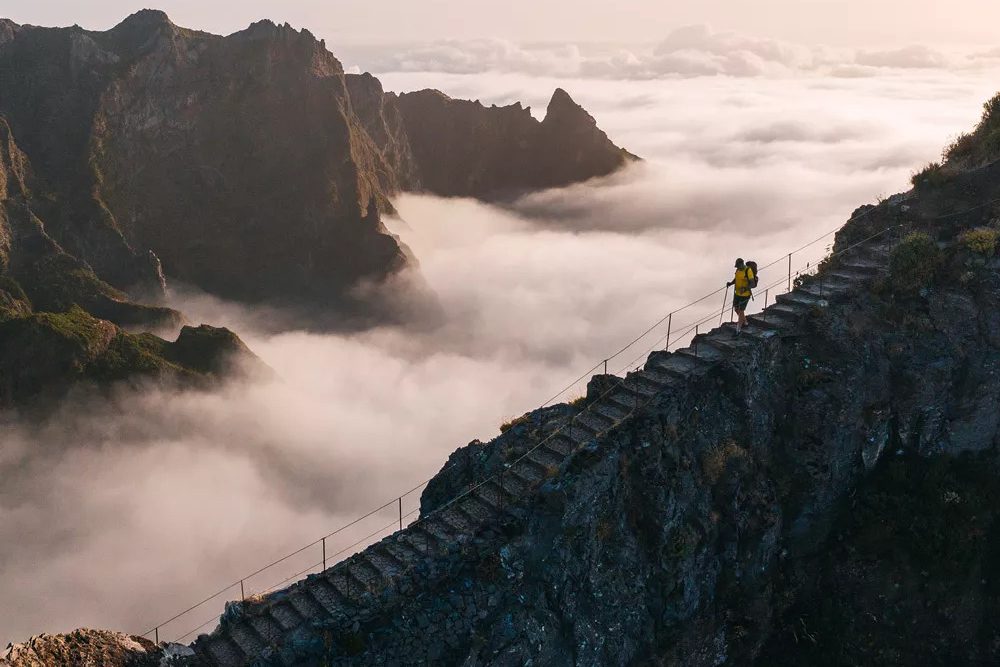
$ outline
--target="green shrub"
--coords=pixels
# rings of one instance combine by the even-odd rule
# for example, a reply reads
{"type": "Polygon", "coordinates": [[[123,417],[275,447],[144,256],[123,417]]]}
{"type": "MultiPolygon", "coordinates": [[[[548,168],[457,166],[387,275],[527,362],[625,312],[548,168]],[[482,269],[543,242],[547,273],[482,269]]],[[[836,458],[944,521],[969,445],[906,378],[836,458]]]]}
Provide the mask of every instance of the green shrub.
{"type": "Polygon", "coordinates": [[[979,255],[986,257],[992,257],[996,252],[998,241],[1000,241],[1000,231],[992,228],[982,227],[963,232],[959,237],[959,241],[960,247],[973,253],[979,255]]]}
{"type": "Polygon", "coordinates": [[[500,431],[502,434],[516,427],[530,422],[530,417],[526,414],[520,417],[510,418],[503,422],[500,427],[500,431]]]}
{"type": "Polygon", "coordinates": [[[941,261],[941,253],[935,241],[926,233],[914,232],[905,237],[892,252],[890,258],[890,281],[893,291],[898,294],[913,294],[932,283],[936,277],[941,261]]]}
{"type": "Polygon", "coordinates": [[[937,187],[948,181],[947,176],[941,164],[937,162],[931,162],[922,169],[911,176],[911,182],[914,187],[920,189],[937,187]]]}
{"type": "Polygon", "coordinates": [[[952,160],[959,160],[967,157],[973,154],[975,150],[976,142],[975,136],[971,133],[962,133],[943,151],[942,158],[947,161],[952,160]]]}
{"type": "Polygon", "coordinates": [[[956,138],[943,154],[946,161],[964,163],[964,166],[972,166],[995,159],[1000,153],[1000,93],[985,102],[983,106],[983,112],[979,123],[972,133],[963,134],[956,138]]]}

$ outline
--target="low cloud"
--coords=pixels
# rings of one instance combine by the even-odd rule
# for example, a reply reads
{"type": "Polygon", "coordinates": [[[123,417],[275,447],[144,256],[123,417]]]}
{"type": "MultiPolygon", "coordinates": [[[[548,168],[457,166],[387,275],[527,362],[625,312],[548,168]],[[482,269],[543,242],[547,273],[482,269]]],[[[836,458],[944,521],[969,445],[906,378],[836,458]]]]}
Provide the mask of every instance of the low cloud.
{"type": "Polygon", "coordinates": [[[992,57],[989,53],[973,55],[949,54],[924,45],[914,45],[892,50],[862,50],[803,45],[726,31],[716,31],[705,25],[689,25],[672,30],[660,43],[643,46],[630,45],[610,46],[590,44],[522,44],[500,39],[452,40],[420,44],[399,45],[391,49],[346,47],[341,55],[346,56],[350,65],[375,72],[414,72],[429,71],[462,74],[500,72],[605,79],[624,79],[639,80],[720,76],[741,78],[752,77],[838,74],[842,76],[862,76],[874,70],[919,69],[939,69],[980,66],[992,57]]]}
{"type": "MultiPolygon", "coordinates": [[[[541,109],[557,84],[569,89],[616,141],[648,159],[609,179],[531,195],[505,207],[419,196],[399,198],[400,220],[387,221],[419,258],[422,278],[436,294],[442,312],[418,326],[386,326],[346,336],[273,329],[281,313],[259,313],[179,290],[176,303],[194,320],[235,327],[279,377],[205,393],[173,393],[153,388],[101,398],[76,396],[46,423],[32,424],[4,414],[0,459],[0,583],[0,643],[85,626],[142,631],[218,588],[411,488],[437,471],[453,450],[473,438],[491,438],[503,419],[535,407],[667,312],[722,285],[737,254],[765,263],[839,225],[857,205],[905,188],[911,171],[936,155],[952,135],[973,125],[994,84],[985,71],[941,74],[871,67],[872,77],[684,77],[665,81],[608,80],[547,74],[391,73],[381,76],[388,90],[409,90],[432,85],[454,95],[498,103],[522,100],[541,109]]],[[[669,58],[699,50],[716,58],[742,51],[748,63],[800,66],[810,55],[695,30],[678,34],[656,57],[669,58]]],[[[318,545],[246,585],[250,591],[263,589],[317,562],[318,545]]],[[[160,639],[177,637],[219,612],[222,600],[239,598],[238,586],[195,614],[164,629],[160,639]]],[[[391,507],[364,525],[329,542],[331,554],[398,520],[391,507]]],[[[641,359],[665,332],[660,329],[610,366],[613,372],[641,359]]],[[[674,331],[721,308],[721,299],[688,312],[674,331]]],[[[796,268],[821,256],[824,242],[795,257],[796,268]]],[[[494,58],[514,62],[523,56],[490,46],[494,58]]],[[[782,280],[783,267],[764,271],[767,283],[782,280]]],[[[406,513],[416,508],[416,494],[403,503],[406,513]]],[[[571,398],[585,389],[581,382],[564,395],[571,398]]]]}
{"type": "Polygon", "coordinates": [[[925,46],[917,45],[886,51],[862,51],[857,54],[856,59],[857,64],[864,66],[908,69],[913,68],[942,68],[948,66],[950,61],[943,53],[925,46]]]}

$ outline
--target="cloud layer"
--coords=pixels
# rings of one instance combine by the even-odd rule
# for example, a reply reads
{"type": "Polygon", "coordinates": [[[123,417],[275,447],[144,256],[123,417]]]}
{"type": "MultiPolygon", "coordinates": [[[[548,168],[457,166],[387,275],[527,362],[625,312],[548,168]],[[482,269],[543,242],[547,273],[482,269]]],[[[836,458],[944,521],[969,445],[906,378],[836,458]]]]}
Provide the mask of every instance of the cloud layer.
{"type": "Polygon", "coordinates": [[[760,38],[729,31],[716,31],[704,25],[690,25],[675,29],[653,46],[577,44],[521,44],[502,39],[448,40],[417,44],[402,44],[391,49],[342,46],[338,53],[353,69],[377,72],[444,72],[458,74],[500,72],[587,78],[644,80],[712,76],[745,77],[828,75],[851,77],[875,76],[887,70],[926,69],[948,70],[977,69],[994,65],[998,58],[995,51],[946,51],[923,45],[912,45],[894,49],[876,50],[806,46],[778,40],[760,38]]]}
{"type": "MultiPolygon", "coordinates": [[[[79,397],[45,425],[29,425],[8,414],[0,425],[0,591],[0,643],[86,625],[141,631],[241,575],[320,536],[432,475],[455,448],[474,438],[491,438],[502,419],[533,408],[667,312],[723,284],[736,254],[767,262],[835,227],[858,205],[905,188],[910,172],[936,155],[952,135],[972,125],[994,85],[984,69],[952,72],[898,66],[924,56],[872,54],[861,66],[877,76],[745,77],[754,68],[811,66],[815,55],[763,41],[694,30],[677,32],[649,57],[666,64],[656,70],[726,70],[734,76],[641,80],[606,80],[561,74],[559,62],[576,58],[571,49],[534,71],[480,75],[441,73],[382,73],[387,90],[439,87],[449,94],[503,104],[520,99],[543,109],[554,86],[567,87],[616,141],[648,159],[643,165],[603,181],[531,195],[503,209],[470,201],[408,196],[397,201],[402,220],[388,221],[419,258],[423,277],[441,299],[443,322],[381,328],[350,336],[289,331],[275,335],[257,328],[259,315],[200,295],[178,294],[178,303],[194,320],[234,326],[281,378],[205,394],[175,394],[152,390],[101,401],[79,397]]],[[[313,548],[247,585],[252,592],[315,563],[320,549],[313,548]]],[[[238,588],[165,630],[161,638],[174,638],[217,613],[223,599],[238,598],[238,588]]],[[[392,507],[361,528],[330,542],[331,554],[394,520],[392,507]]],[[[523,54],[499,51],[465,61],[469,72],[495,61],[516,62],[523,54]]],[[[721,298],[685,312],[674,331],[721,308],[721,298]]],[[[658,341],[662,329],[611,365],[617,371],[658,341]]],[[[796,268],[821,256],[824,242],[795,257],[796,268]]],[[[413,67],[452,67],[428,56],[413,67]]],[[[761,276],[768,283],[782,279],[783,267],[761,276]]],[[[413,494],[405,500],[407,513],[417,505],[413,494]]],[[[584,390],[582,382],[568,390],[567,398],[584,390]]]]}

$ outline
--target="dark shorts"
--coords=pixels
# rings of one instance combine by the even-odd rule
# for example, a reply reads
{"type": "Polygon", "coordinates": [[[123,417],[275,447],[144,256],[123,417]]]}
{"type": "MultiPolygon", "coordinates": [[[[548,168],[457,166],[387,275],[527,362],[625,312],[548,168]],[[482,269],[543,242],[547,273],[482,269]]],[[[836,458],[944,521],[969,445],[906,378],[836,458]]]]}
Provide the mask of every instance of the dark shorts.
{"type": "Polygon", "coordinates": [[[734,295],[733,304],[734,311],[741,312],[745,311],[750,300],[751,296],[742,296],[734,295]]]}

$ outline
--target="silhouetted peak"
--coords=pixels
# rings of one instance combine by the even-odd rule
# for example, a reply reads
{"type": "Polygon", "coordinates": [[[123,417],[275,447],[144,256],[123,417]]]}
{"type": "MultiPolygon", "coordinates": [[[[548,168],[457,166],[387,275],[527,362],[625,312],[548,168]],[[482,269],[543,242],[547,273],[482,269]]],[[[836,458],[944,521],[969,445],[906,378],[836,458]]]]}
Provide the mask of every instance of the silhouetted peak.
{"type": "Polygon", "coordinates": [[[591,125],[596,125],[596,121],[583,107],[576,103],[568,93],[563,88],[556,88],[547,108],[545,123],[551,123],[556,122],[560,123],[573,122],[578,123],[582,122],[591,125]]]}
{"type": "Polygon", "coordinates": [[[150,9],[143,9],[125,18],[122,22],[115,26],[114,30],[118,31],[125,30],[146,30],[158,28],[166,26],[174,26],[166,13],[160,10],[150,9]]]}

